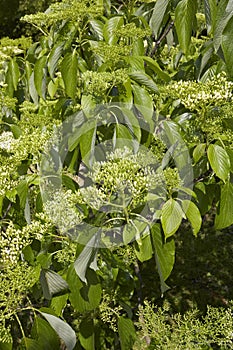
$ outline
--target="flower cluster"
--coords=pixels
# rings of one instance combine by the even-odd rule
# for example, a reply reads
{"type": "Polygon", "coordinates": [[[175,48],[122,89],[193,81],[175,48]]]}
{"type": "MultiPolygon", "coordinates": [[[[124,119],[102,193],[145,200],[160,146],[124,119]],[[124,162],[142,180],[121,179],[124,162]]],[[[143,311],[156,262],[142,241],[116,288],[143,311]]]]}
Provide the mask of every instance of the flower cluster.
{"type": "Polygon", "coordinates": [[[151,30],[149,29],[143,29],[140,27],[138,27],[134,24],[136,23],[128,23],[115,31],[116,35],[124,41],[126,39],[132,38],[133,40],[142,39],[146,37],[151,35],[151,30]]]}
{"type": "Polygon", "coordinates": [[[175,100],[179,100],[186,108],[192,111],[200,111],[198,112],[206,111],[207,107],[212,106],[220,106],[232,100],[233,82],[227,80],[226,76],[224,74],[220,74],[215,77],[205,82],[205,83],[193,81],[183,81],[173,82],[165,87],[164,86],[161,90],[162,95],[169,97],[175,100]]]}
{"type": "Polygon", "coordinates": [[[85,93],[93,95],[98,97],[101,96],[105,96],[107,91],[108,91],[115,86],[120,85],[124,83],[128,80],[128,76],[125,70],[123,69],[118,69],[117,71],[113,72],[98,72],[88,71],[83,74],[84,89],[85,93]]]}
{"type": "Polygon", "coordinates": [[[130,55],[131,50],[131,46],[129,45],[124,45],[120,44],[114,45],[110,45],[104,42],[99,42],[97,46],[96,44],[92,49],[93,52],[99,56],[104,60],[109,62],[110,61],[113,65],[113,66],[121,60],[130,55]]]}
{"type": "Polygon", "coordinates": [[[30,23],[38,27],[43,28],[48,28],[53,25],[63,20],[73,21],[77,26],[81,24],[83,20],[89,17],[94,18],[100,16],[103,12],[103,7],[101,6],[99,1],[93,0],[64,0],[61,2],[57,2],[53,4],[49,7],[49,10],[44,13],[40,12],[31,15],[27,15],[22,18],[23,21],[30,23]]]}
{"type": "Polygon", "coordinates": [[[76,197],[74,193],[70,190],[66,191],[62,189],[54,192],[50,197],[45,203],[44,206],[45,212],[49,219],[58,227],[59,231],[62,235],[68,234],[68,231],[74,228],[74,227],[82,222],[83,216],[81,212],[77,209],[75,201],[76,201],[76,197]]]}
{"type": "Polygon", "coordinates": [[[27,265],[26,263],[21,263],[14,266],[10,266],[0,270],[0,283],[1,287],[0,294],[0,342],[12,342],[10,334],[10,330],[5,323],[15,314],[16,310],[23,306],[23,302],[25,298],[34,284],[38,281],[40,273],[40,268],[39,266],[35,268],[27,265]]]}
{"type": "Polygon", "coordinates": [[[10,222],[5,233],[2,229],[0,239],[1,254],[0,259],[0,263],[4,266],[9,266],[16,265],[22,253],[23,248],[24,248],[31,243],[31,241],[29,233],[25,230],[16,229],[13,224],[14,223],[10,222]]]}
{"type": "Polygon", "coordinates": [[[3,131],[2,135],[1,133],[0,136],[0,149],[4,150],[8,152],[10,152],[12,148],[13,144],[17,141],[14,138],[13,133],[8,131],[9,132],[3,131]]]}

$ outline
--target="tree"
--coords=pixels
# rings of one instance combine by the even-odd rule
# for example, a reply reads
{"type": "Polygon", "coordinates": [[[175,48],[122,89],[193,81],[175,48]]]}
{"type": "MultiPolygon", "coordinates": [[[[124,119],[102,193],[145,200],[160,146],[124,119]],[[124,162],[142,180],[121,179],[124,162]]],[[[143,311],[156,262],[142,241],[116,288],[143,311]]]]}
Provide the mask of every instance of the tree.
{"type": "Polygon", "coordinates": [[[135,318],[143,326],[143,319],[134,311],[140,308],[144,298],[140,295],[141,264],[154,260],[154,275],[159,277],[162,295],[168,288],[166,281],[172,271],[175,259],[174,235],[187,221],[196,237],[200,231],[203,216],[215,213],[214,225],[219,230],[233,225],[232,199],[233,195],[232,175],[233,169],[232,82],[231,41],[232,1],[205,1],[205,7],[192,0],[171,1],[167,0],[115,2],[95,0],[63,1],[52,4],[48,11],[26,16],[22,19],[42,32],[37,42],[24,37],[13,40],[5,37],[1,41],[1,87],[0,94],[1,116],[0,157],[1,243],[1,282],[4,286],[0,300],[1,341],[13,349],[19,346],[43,348],[47,346],[56,349],[63,344],[68,348],[101,349],[116,348],[131,349],[136,339],[135,318]]]}

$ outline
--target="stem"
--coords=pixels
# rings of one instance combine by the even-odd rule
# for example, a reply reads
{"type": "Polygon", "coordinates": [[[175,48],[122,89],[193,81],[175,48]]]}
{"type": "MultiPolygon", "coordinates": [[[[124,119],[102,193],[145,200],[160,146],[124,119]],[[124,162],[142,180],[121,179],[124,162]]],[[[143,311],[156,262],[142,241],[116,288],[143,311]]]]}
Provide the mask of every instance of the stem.
{"type": "Polygon", "coordinates": [[[165,26],[165,30],[162,33],[159,39],[155,41],[155,46],[153,50],[152,51],[150,56],[153,57],[155,54],[159,46],[163,40],[167,35],[174,25],[174,21],[172,21],[166,28],[165,26]]]}

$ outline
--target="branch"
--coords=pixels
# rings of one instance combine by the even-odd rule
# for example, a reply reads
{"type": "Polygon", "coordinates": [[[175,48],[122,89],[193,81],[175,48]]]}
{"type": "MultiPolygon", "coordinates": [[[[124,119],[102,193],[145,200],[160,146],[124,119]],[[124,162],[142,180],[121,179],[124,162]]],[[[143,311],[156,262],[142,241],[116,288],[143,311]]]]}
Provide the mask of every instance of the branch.
{"type": "Polygon", "coordinates": [[[162,41],[164,40],[167,35],[174,25],[174,21],[172,21],[166,28],[165,26],[165,29],[162,33],[159,39],[155,41],[155,46],[152,51],[150,56],[153,57],[162,41]]]}

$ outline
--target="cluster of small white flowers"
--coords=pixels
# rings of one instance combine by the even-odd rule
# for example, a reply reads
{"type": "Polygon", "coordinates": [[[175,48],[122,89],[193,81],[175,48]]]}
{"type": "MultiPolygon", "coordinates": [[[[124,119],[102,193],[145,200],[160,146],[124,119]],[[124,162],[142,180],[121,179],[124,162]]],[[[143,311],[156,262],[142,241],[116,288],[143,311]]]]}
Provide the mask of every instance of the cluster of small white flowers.
{"type": "Polygon", "coordinates": [[[94,186],[89,186],[80,189],[80,193],[82,197],[82,200],[91,207],[96,210],[99,210],[106,202],[107,198],[105,193],[100,189],[94,186]]]}
{"type": "Polygon", "coordinates": [[[44,206],[45,212],[52,221],[58,228],[61,234],[66,234],[69,230],[73,228],[77,225],[81,223],[83,216],[78,210],[75,205],[75,200],[74,202],[75,195],[73,195],[72,191],[68,190],[67,191],[59,190],[54,193],[53,198],[47,201],[44,206]]]}
{"type": "Polygon", "coordinates": [[[14,169],[12,169],[13,167],[9,165],[9,166],[6,167],[3,163],[3,165],[0,165],[0,196],[5,196],[7,192],[11,190],[17,186],[18,182],[17,180],[12,179],[12,177],[14,169]]]}
{"type": "Polygon", "coordinates": [[[7,150],[5,151],[10,152],[12,148],[12,146],[15,142],[15,140],[12,132],[8,131],[3,131],[1,135],[0,136],[0,149],[7,150]]]}
{"type": "Polygon", "coordinates": [[[24,247],[30,243],[29,234],[24,234],[26,233],[22,231],[15,228],[12,222],[10,222],[7,228],[6,232],[2,231],[1,230],[0,236],[0,240],[1,254],[0,261],[4,266],[15,265],[16,265],[18,261],[24,247]]]}
{"type": "Polygon", "coordinates": [[[174,82],[165,88],[167,95],[178,100],[187,108],[191,110],[199,110],[209,105],[218,105],[223,104],[231,100],[233,96],[233,82],[227,80],[224,74],[220,74],[215,77],[211,79],[204,83],[192,81],[182,81],[174,82]]]}

